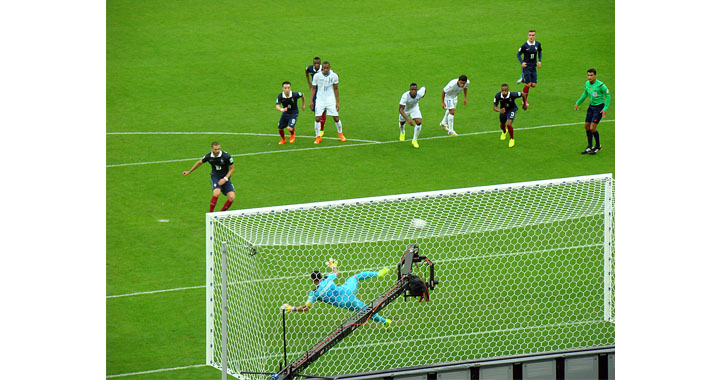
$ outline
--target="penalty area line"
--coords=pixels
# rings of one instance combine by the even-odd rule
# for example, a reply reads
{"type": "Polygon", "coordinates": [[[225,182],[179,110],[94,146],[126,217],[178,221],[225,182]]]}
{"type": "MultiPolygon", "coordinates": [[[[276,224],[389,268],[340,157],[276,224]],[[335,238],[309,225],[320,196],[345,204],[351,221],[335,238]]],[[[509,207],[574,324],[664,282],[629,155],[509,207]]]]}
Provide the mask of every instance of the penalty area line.
{"type": "Polygon", "coordinates": [[[203,367],[208,365],[205,364],[198,364],[194,365],[184,366],[179,367],[150,370],[137,372],[118,374],[111,375],[107,375],[106,378],[113,378],[129,376],[137,375],[154,373],[172,371],[185,369],[203,367]]]}
{"type": "MultiPolygon", "coordinates": [[[[237,154],[231,154],[235,157],[292,152],[352,147],[381,144],[404,143],[404,141],[395,140],[383,141],[378,141],[354,139],[348,141],[356,141],[359,143],[353,144],[303,148],[280,150],[256,152],[237,154]]],[[[107,132],[107,135],[125,135],[140,134],[144,135],[153,134],[226,134],[237,135],[260,136],[275,136],[271,134],[244,133],[232,132],[107,132]]],[[[106,168],[131,166],[192,161],[200,159],[200,158],[191,158],[171,160],[129,163],[106,165],[106,168]]],[[[486,134],[493,133],[503,133],[499,130],[490,130],[488,131],[483,131],[459,134],[458,136],[453,136],[445,135],[441,136],[423,137],[418,140],[430,140],[486,134]]],[[[582,125],[582,122],[574,122],[518,128],[517,131],[523,131],[564,126],[582,125]]],[[[611,122],[615,122],[614,118],[613,120],[604,120],[600,123],[611,122]]],[[[338,139],[330,137],[323,137],[323,139],[338,139]]],[[[312,139],[312,136],[298,136],[312,139]]]]}

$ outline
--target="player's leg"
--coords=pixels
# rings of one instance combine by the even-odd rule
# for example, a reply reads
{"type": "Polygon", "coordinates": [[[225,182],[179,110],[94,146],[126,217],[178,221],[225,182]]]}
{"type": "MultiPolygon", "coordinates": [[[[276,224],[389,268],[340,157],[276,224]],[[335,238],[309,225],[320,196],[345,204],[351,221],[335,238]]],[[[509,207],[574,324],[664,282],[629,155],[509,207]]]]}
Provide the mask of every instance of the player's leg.
{"type": "Polygon", "coordinates": [[[507,132],[506,123],[507,121],[507,117],[506,113],[499,113],[500,130],[501,129],[502,130],[502,134],[500,136],[500,140],[505,140],[508,134],[507,132]]]}
{"type": "Polygon", "coordinates": [[[343,130],[341,121],[340,121],[338,112],[336,108],[336,104],[331,104],[326,108],[326,112],[327,116],[332,116],[338,133],[338,136],[342,142],[343,142],[347,141],[343,134],[343,130]]]}
{"type": "Polygon", "coordinates": [[[321,132],[320,125],[323,112],[324,113],[325,109],[325,105],[323,104],[319,103],[315,104],[315,121],[314,126],[315,134],[316,138],[314,144],[320,144],[321,140],[321,132]]]}
{"type": "Polygon", "coordinates": [[[530,88],[535,86],[537,82],[537,73],[536,68],[529,68],[527,67],[523,69],[524,73],[524,78],[523,82],[527,84],[523,87],[523,109],[524,111],[531,105],[527,101],[528,96],[530,88]]]}
{"type": "MultiPolygon", "coordinates": [[[[355,312],[363,310],[367,306],[365,303],[354,296],[347,296],[346,301],[344,306],[341,307],[351,310],[355,312]]],[[[392,322],[375,313],[370,317],[373,321],[384,324],[389,324],[392,322]]]]}
{"type": "Polygon", "coordinates": [[[454,129],[454,120],[455,108],[451,108],[450,110],[449,108],[449,116],[448,114],[447,119],[448,131],[449,135],[456,136],[457,134],[454,129]]]}
{"type": "Polygon", "coordinates": [[[509,119],[506,124],[509,135],[510,136],[509,143],[508,147],[510,148],[515,146],[514,132],[512,124],[513,123],[513,119],[509,119]]]}
{"type": "Polygon", "coordinates": [[[326,116],[327,116],[325,112],[323,112],[323,113],[320,120],[321,125],[320,128],[320,136],[323,136],[324,134],[324,127],[326,120],[326,116]]]}
{"type": "Polygon", "coordinates": [[[280,142],[278,144],[282,145],[286,143],[285,137],[284,128],[288,126],[289,118],[288,118],[286,113],[284,111],[281,115],[278,125],[278,131],[281,138],[280,142]]]}
{"type": "Polygon", "coordinates": [[[221,190],[219,186],[217,186],[217,183],[214,183],[214,187],[212,192],[212,196],[209,207],[209,212],[213,212],[217,203],[219,197],[221,193],[221,190]]]}
{"type": "Polygon", "coordinates": [[[404,141],[405,139],[405,126],[406,120],[399,112],[398,119],[398,123],[400,131],[399,141],[404,141]]]}
{"type": "Polygon", "coordinates": [[[294,143],[295,139],[295,128],[297,121],[297,120],[299,113],[294,113],[296,114],[291,115],[288,125],[288,129],[290,133],[290,144],[294,143]]]}
{"type": "Polygon", "coordinates": [[[593,154],[592,147],[592,141],[593,135],[590,129],[591,127],[591,123],[590,110],[588,110],[588,116],[586,116],[585,128],[588,144],[588,145],[585,150],[580,153],[582,154],[593,154]]]}
{"type": "Polygon", "coordinates": [[[595,140],[595,144],[593,147],[593,153],[599,152],[602,148],[599,137],[599,133],[597,130],[597,126],[600,121],[602,116],[601,112],[605,105],[603,104],[593,107],[593,116],[591,121],[590,130],[595,140]]]}
{"type": "Polygon", "coordinates": [[[231,206],[235,199],[235,190],[233,185],[231,181],[229,180],[228,180],[220,187],[221,191],[227,198],[227,200],[221,210],[221,211],[225,211],[231,206]]]}
{"type": "Polygon", "coordinates": [[[414,148],[419,148],[419,145],[417,141],[422,127],[422,120],[421,115],[419,112],[419,117],[414,117],[413,119],[415,123],[414,130],[414,134],[412,140],[412,144],[414,148]]]}

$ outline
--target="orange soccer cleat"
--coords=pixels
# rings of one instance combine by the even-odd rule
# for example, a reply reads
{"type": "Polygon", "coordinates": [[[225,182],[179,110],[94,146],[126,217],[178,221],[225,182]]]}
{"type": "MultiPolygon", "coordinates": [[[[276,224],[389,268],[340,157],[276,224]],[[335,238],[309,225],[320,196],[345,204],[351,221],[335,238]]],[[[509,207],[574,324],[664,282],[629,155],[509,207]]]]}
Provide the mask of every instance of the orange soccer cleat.
{"type": "Polygon", "coordinates": [[[317,136],[314,142],[315,145],[320,144],[321,140],[321,137],[319,136],[317,136]]]}
{"type": "Polygon", "coordinates": [[[282,145],[286,143],[286,141],[287,140],[283,139],[277,144],[282,145]]]}
{"type": "Polygon", "coordinates": [[[346,139],[342,133],[339,133],[338,136],[340,140],[340,141],[345,142],[346,140],[346,139]]]}
{"type": "Polygon", "coordinates": [[[293,142],[294,144],[295,139],[295,135],[291,135],[290,138],[289,142],[292,144],[293,142]]]}

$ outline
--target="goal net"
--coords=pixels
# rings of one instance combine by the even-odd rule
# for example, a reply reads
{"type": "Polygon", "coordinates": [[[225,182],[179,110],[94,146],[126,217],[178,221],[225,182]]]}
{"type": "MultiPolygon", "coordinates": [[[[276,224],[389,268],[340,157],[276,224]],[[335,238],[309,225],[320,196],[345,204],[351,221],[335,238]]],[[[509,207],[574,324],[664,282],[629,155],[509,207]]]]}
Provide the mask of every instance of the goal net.
{"type": "MultiPolygon", "coordinates": [[[[337,260],[340,273],[334,283],[339,286],[356,273],[392,268],[391,275],[360,280],[356,297],[368,304],[397,281],[395,268],[408,244],[416,243],[434,264],[438,286],[432,291],[430,303],[399,297],[378,313],[393,323],[367,322],[313,363],[305,372],[325,376],[560,350],[613,345],[615,341],[614,268],[614,180],[610,174],[378,197],[212,213],[206,215],[206,363],[220,369],[226,363],[229,374],[247,379],[269,379],[268,375],[249,374],[245,372],[278,372],[284,365],[282,304],[305,305],[309,292],[316,288],[309,275],[316,270],[331,273],[324,263],[330,258],[337,260]],[[222,242],[227,243],[227,266],[221,267],[222,242]],[[221,351],[222,334],[227,334],[227,353],[225,361],[221,351]],[[222,326],[224,296],[227,324],[224,332],[222,326]],[[227,275],[223,289],[221,274],[224,268],[227,275]]],[[[317,300],[307,312],[285,312],[287,363],[302,355],[355,313],[317,300]]]]}

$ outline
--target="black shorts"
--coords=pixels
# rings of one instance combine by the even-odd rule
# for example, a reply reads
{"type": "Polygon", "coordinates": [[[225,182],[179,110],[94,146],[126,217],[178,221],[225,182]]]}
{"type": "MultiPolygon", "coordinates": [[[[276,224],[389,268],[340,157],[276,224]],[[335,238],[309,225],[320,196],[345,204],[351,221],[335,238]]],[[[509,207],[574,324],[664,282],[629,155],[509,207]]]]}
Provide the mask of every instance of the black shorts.
{"type": "Polygon", "coordinates": [[[283,112],[279,121],[278,129],[284,129],[285,127],[289,127],[294,128],[298,117],[298,112],[292,113],[283,112]]]}
{"type": "Polygon", "coordinates": [[[512,108],[503,113],[499,113],[499,118],[501,123],[506,123],[508,119],[509,120],[513,121],[515,118],[516,113],[518,109],[516,108],[512,108]]]}
{"type": "Polygon", "coordinates": [[[602,115],[600,112],[604,109],[604,103],[599,105],[595,106],[590,105],[587,110],[586,118],[585,122],[590,123],[598,124],[600,122],[602,115]]]}
{"type": "Polygon", "coordinates": [[[523,68],[522,67],[522,71],[523,83],[537,83],[537,74],[536,67],[525,66],[527,67],[523,68]]]}

